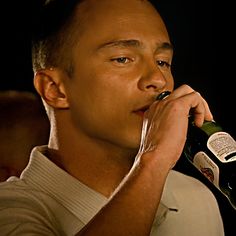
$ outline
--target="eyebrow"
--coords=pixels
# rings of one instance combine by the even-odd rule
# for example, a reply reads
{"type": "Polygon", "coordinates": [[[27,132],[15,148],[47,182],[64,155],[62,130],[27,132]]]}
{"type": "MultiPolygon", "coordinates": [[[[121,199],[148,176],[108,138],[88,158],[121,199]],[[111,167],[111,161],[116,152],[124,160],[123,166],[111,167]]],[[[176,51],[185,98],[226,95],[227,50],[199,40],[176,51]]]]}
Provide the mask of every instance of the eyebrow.
{"type": "MultiPolygon", "coordinates": [[[[97,49],[98,50],[105,48],[120,47],[118,48],[123,47],[125,48],[129,47],[138,48],[143,48],[144,46],[139,40],[131,39],[127,40],[116,40],[104,43],[105,44],[100,45],[97,49]]],[[[168,42],[163,42],[165,43],[157,44],[156,50],[157,52],[160,51],[164,50],[173,51],[173,45],[168,42]]]]}
{"type": "Polygon", "coordinates": [[[163,42],[165,43],[158,44],[156,50],[156,52],[161,51],[165,51],[165,50],[173,52],[173,45],[172,44],[168,42],[163,42]]]}

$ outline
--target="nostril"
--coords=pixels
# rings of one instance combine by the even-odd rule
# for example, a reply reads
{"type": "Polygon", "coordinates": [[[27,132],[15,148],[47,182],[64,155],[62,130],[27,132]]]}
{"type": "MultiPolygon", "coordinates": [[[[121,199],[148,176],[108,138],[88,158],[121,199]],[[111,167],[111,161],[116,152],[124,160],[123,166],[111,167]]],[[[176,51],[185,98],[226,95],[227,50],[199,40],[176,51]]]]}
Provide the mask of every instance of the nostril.
{"type": "Polygon", "coordinates": [[[149,70],[145,73],[139,78],[138,85],[139,88],[144,91],[153,91],[157,92],[159,91],[163,91],[166,86],[167,80],[165,76],[160,72],[162,71],[154,70],[149,70]]]}
{"type": "Polygon", "coordinates": [[[152,88],[156,89],[158,87],[154,85],[149,85],[145,87],[148,89],[152,88]]]}

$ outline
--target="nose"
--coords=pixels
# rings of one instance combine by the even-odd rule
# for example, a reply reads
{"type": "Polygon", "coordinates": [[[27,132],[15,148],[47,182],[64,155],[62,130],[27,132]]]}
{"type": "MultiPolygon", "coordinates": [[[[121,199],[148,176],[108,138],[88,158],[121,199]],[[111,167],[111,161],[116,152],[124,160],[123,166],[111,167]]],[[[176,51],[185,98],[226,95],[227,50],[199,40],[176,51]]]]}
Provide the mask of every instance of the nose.
{"type": "Polygon", "coordinates": [[[147,91],[154,92],[162,91],[166,88],[167,84],[167,78],[168,76],[163,72],[161,70],[157,65],[157,64],[152,63],[154,64],[151,66],[147,66],[143,74],[140,78],[138,84],[139,89],[143,91],[147,91]]]}

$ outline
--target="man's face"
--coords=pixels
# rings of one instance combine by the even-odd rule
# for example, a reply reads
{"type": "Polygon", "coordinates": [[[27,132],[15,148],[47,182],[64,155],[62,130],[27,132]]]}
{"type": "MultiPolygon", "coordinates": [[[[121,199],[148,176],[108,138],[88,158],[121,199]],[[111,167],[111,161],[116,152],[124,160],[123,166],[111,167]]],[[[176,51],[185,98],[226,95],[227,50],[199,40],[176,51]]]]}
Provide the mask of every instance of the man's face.
{"type": "Polygon", "coordinates": [[[88,137],[123,148],[136,149],[139,147],[143,117],[144,112],[160,92],[173,89],[173,79],[168,64],[171,64],[172,54],[170,43],[166,29],[160,17],[151,5],[146,1],[134,0],[104,0],[100,1],[94,0],[87,0],[82,3],[79,8],[79,13],[82,14],[82,32],[78,39],[77,45],[73,52],[74,68],[74,72],[73,77],[66,82],[66,86],[72,120],[73,124],[77,131],[88,137]]]}

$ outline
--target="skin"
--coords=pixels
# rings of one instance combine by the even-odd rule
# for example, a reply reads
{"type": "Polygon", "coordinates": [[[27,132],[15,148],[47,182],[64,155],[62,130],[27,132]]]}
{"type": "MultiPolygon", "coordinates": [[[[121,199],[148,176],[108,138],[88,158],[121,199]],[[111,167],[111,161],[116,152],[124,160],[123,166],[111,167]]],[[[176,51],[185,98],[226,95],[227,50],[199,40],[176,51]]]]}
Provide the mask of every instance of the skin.
{"type": "Polygon", "coordinates": [[[47,156],[66,171],[90,187],[110,198],[109,202],[78,235],[143,235],[149,235],[153,221],[161,196],[166,177],[179,158],[185,144],[189,111],[193,114],[197,125],[201,126],[204,119],[211,120],[212,116],[205,100],[188,85],[184,85],[174,90],[174,84],[170,66],[173,54],[170,40],[165,25],[157,12],[148,1],[130,0],[105,0],[101,1],[93,0],[85,0],[77,10],[82,20],[82,30],[78,38],[78,43],[73,51],[74,71],[71,79],[61,68],[47,68],[35,74],[35,87],[46,103],[50,107],[49,116],[51,124],[51,130],[47,156]],[[173,91],[165,100],[155,101],[156,96],[166,90],[173,91]],[[141,142],[142,125],[144,120],[149,123],[145,137],[141,142]],[[134,157],[138,157],[136,165],[133,166],[134,157]],[[139,152],[140,142],[143,147],[139,152]]]}

